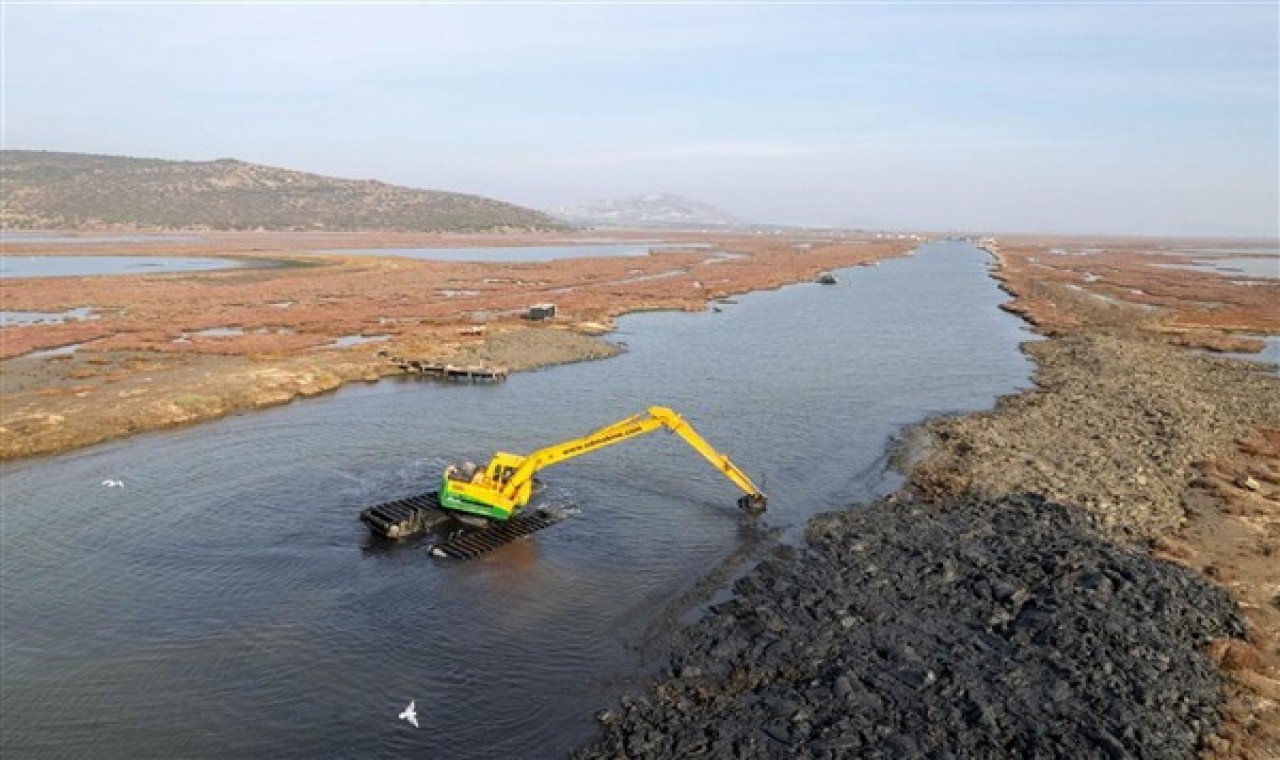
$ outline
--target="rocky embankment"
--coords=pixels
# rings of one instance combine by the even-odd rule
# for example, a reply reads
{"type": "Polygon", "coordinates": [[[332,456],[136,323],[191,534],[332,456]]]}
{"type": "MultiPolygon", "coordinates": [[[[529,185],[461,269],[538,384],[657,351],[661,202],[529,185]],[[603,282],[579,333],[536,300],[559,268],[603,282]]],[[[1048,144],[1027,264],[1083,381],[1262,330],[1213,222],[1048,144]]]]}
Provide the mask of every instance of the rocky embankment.
{"type": "Polygon", "coordinates": [[[1077,331],[1024,347],[1038,362],[1036,391],[1002,399],[992,413],[938,420],[927,426],[936,450],[911,475],[915,489],[938,496],[960,494],[981,497],[1022,491],[1042,493],[1079,508],[1111,541],[1200,572],[1231,594],[1245,616],[1248,634],[1244,640],[1215,641],[1208,650],[1228,676],[1223,711],[1226,720],[1215,735],[1203,737],[1206,758],[1280,758],[1280,562],[1280,382],[1261,365],[1210,356],[1169,344],[1155,335],[1133,331],[1077,331]]]}
{"type": "Polygon", "coordinates": [[[735,597],[680,634],[669,671],[646,697],[624,700],[620,709],[603,713],[604,737],[578,757],[1062,757],[1188,757],[1217,722],[1222,680],[1212,662],[1197,650],[1211,638],[1244,633],[1229,596],[1190,571],[1119,548],[1095,532],[1086,514],[1030,495],[991,500],[887,501],[815,518],[809,525],[807,547],[798,553],[785,547],[734,585],[735,597]]]}

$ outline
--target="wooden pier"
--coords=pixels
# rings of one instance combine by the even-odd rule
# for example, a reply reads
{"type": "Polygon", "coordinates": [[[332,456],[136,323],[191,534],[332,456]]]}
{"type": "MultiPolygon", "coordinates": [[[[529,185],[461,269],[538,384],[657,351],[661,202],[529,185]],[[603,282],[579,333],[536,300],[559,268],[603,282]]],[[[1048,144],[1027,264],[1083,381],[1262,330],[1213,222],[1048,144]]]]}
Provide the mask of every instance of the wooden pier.
{"type": "Polygon", "coordinates": [[[412,359],[390,357],[391,361],[407,373],[419,374],[446,380],[474,382],[497,382],[507,379],[508,369],[503,367],[471,366],[463,366],[412,359]]]}

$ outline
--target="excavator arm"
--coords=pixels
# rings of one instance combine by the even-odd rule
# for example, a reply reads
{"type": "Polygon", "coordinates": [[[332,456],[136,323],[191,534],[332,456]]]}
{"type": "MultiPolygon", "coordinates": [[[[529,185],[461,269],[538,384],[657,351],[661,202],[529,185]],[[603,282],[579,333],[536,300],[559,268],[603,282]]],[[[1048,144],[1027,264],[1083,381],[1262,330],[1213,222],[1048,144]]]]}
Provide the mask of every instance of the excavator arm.
{"type": "Polygon", "coordinates": [[[756,516],[764,512],[767,504],[767,498],[748,476],[727,457],[716,450],[704,439],[678,414],[672,410],[664,407],[650,407],[649,414],[682,438],[691,447],[700,454],[715,468],[744,492],[744,496],[739,499],[738,504],[741,509],[752,516],[756,516]]]}
{"type": "Polygon", "coordinates": [[[664,426],[678,435],[745,493],[738,501],[738,506],[753,517],[765,511],[767,499],[744,472],[716,450],[673,410],[663,407],[651,407],[646,414],[637,414],[581,437],[540,449],[526,456],[498,452],[484,469],[469,477],[459,478],[454,467],[447,468],[439,496],[443,507],[503,521],[531,499],[535,473],[550,466],[650,432],[664,426]]]}

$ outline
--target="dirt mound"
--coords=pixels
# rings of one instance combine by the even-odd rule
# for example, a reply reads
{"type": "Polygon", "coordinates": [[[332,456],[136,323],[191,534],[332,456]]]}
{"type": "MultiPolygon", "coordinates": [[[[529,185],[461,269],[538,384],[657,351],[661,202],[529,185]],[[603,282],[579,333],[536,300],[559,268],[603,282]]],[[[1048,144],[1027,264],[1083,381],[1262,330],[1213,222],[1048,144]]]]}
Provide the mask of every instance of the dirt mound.
{"type": "Polygon", "coordinates": [[[516,371],[551,365],[608,358],[622,351],[615,345],[600,339],[561,329],[522,329],[490,335],[484,342],[461,346],[450,358],[450,363],[468,366],[473,364],[504,367],[516,371]]]}
{"type": "Polygon", "coordinates": [[[1227,595],[1187,570],[1118,548],[1099,537],[1083,512],[1030,496],[936,504],[884,502],[821,516],[810,522],[807,551],[783,548],[735,584],[736,596],[681,634],[673,649],[672,667],[645,698],[627,698],[619,711],[603,711],[604,735],[578,757],[674,757],[704,754],[715,757],[1192,757],[1201,739],[1217,725],[1221,676],[1199,650],[1211,637],[1240,636],[1244,629],[1227,595]]]}

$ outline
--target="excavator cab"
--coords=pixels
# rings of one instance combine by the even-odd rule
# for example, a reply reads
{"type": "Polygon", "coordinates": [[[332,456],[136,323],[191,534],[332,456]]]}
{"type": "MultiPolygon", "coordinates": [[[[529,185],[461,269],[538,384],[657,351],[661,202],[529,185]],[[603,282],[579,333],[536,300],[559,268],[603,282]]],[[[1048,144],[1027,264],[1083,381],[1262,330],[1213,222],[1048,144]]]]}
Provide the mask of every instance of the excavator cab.
{"type": "Polygon", "coordinates": [[[527,488],[516,488],[510,496],[503,493],[505,488],[526,458],[518,455],[498,451],[484,468],[479,468],[467,461],[461,468],[451,464],[445,468],[438,499],[444,509],[499,521],[506,521],[517,508],[527,502],[531,494],[532,482],[528,483],[527,488]]]}

